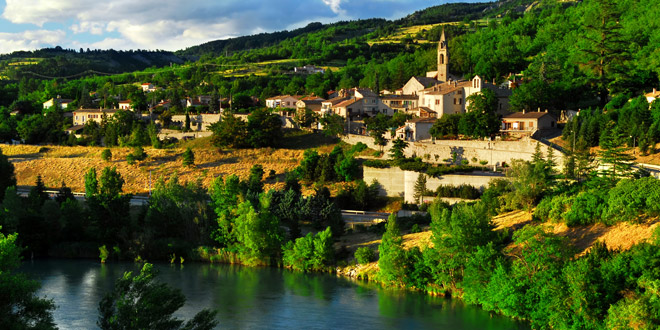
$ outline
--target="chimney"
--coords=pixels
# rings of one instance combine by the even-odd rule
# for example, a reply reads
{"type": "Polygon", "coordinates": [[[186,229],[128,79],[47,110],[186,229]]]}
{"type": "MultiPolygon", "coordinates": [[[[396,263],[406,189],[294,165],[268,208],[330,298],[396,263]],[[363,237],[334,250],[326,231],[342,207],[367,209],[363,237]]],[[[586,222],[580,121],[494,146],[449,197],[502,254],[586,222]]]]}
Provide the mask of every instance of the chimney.
{"type": "Polygon", "coordinates": [[[522,111],[522,114],[525,114],[526,112],[526,111],[524,108],[522,111]]]}
{"type": "Polygon", "coordinates": [[[653,94],[657,93],[656,92],[656,88],[653,88],[653,94]]]}
{"type": "Polygon", "coordinates": [[[541,112],[541,110],[539,106],[538,108],[538,112],[541,112]]]}
{"type": "Polygon", "coordinates": [[[546,110],[543,112],[548,113],[548,109],[544,109],[546,110]]]}

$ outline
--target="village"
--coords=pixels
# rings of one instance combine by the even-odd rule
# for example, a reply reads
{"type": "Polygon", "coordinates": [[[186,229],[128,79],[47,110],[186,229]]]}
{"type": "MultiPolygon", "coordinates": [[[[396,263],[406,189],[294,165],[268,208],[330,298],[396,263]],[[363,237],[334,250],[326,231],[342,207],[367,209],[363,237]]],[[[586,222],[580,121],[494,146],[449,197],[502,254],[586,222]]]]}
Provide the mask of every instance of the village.
{"type": "MultiPolygon", "coordinates": [[[[397,113],[406,115],[408,119],[399,127],[393,127],[383,136],[388,141],[384,147],[388,150],[393,140],[400,139],[411,144],[405,152],[407,156],[430,154],[435,156],[425,158],[430,162],[441,163],[452,155],[453,149],[460,147],[466,159],[486,159],[491,166],[501,166],[515,159],[529,160],[534,151],[535,138],[545,142],[545,137],[554,137],[561,133],[558,122],[565,122],[577,111],[565,111],[553,113],[540,109],[531,109],[520,112],[509,112],[509,95],[521,82],[513,75],[503,83],[497,84],[485,81],[477,75],[465,81],[450,74],[450,52],[444,31],[437,47],[437,69],[422,76],[412,76],[405,85],[394,91],[382,90],[377,93],[367,88],[354,88],[328,92],[325,98],[315,95],[279,95],[265,99],[265,107],[280,115],[283,128],[323,130],[323,126],[318,119],[330,115],[340,116],[344,123],[343,140],[363,142],[375,149],[379,148],[368,137],[370,133],[364,120],[382,114],[390,117],[397,113]],[[479,94],[485,90],[491,90],[497,99],[496,113],[501,119],[501,127],[497,134],[484,139],[438,140],[432,136],[431,131],[436,121],[444,116],[465,113],[469,110],[469,96],[479,94]],[[302,125],[296,119],[307,112],[313,119],[302,125]],[[477,155],[488,150],[489,156],[477,155]]],[[[152,101],[147,111],[136,111],[132,100],[117,100],[115,109],[93,108],[70,109],[69,104],[74,100],[57,97],[43,103],[44,109],[58,108],[65,109],[64,116],[71,118],[71,125],[66,132],[80,138],[86,123],[95,122],[99,124],[112,117],[119,111],[129,112],[145,122],[153,122],[160,127],[159,138],[178,140],[197,138],[213,135],[209,127],[220,120],[224,110],[234,111],[234,115],[246,121],[248,113],[235,112],[230,97],[214,100],[211,95],[181,98],[179,109],[185,109],[185,113],[173,113],[168,116],[157,115],[169,111],[175,104],[169,100],[152,101]],[[216,103],[217,111],[208,112],[216,103]]],[[[323,73],[324,69],[313,66],[295,67],[295,74],[323,73]]],[[[151,83],[141,83],[141,91],[147,95],[161,89],[151,83]]]]}

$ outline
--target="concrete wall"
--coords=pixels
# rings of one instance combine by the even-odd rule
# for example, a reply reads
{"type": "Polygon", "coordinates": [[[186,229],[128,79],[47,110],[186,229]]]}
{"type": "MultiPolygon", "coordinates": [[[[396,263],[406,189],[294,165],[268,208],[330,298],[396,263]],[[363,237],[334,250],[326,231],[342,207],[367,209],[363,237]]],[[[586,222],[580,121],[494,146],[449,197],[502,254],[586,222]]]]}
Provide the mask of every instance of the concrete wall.
{"type": "MultiPolygon", "coordinates": [[[[411,171],[404,171],[398,168],[376,168],[364,167],[363,177],[365,182],[369,184],[374,180],[378,181],[381,186],[381,195],[392,197],[404,197],[405,202],[415,203],[414,197],[414,187],[420,173],[411,171]]],[[[480,189],[485,189],[491,180],[504,177],[502,174],[486,172],[475,172],[468,174],[450,174],[437,178],[427,176],[427,189],[434,191],[441,185],[446,185],[457,186],[463,184],[468,184],[480,189]]]]}
{"type": "MultiPolygon", "coordinates": [[[[512,159],[531,160],[538,140],[530,138],[524,138],[517,141],[491,141],[469,140],[442,140],[414,142],[409,142],[409,146],[404,150],[404,154],[408,157],[415,155],[424,159],[424,161],[431,163],[445,163],[444,159],[452,158],[452,153],[456,153],[458,163],[464,159],[469,161],[471,165],[478,165],[480,161],[484,160],[488,161],[488,165],[493,165],[502,166],[503,163],[510,164],[512,159]],[[473,157],[477,159],[477,164],[472,161],[473,157]]],[[[352,144],[359,142],[364,143],[371,148],[380,151],[380,147],[375,145],[372,137],[357,135],[348,135],[341,139],[347,143],[352,144]]],[[[559,166],[555,169],[559,171],[563,168],[563,154],[554,149],[554,155],[555,161],[559,166]]],[[[383,149],[387,154],[392,145],[391,140],[383,149]]],[[[544,155],[547,153],[547,147],[541,142],[541,149],[544,155]]]]}

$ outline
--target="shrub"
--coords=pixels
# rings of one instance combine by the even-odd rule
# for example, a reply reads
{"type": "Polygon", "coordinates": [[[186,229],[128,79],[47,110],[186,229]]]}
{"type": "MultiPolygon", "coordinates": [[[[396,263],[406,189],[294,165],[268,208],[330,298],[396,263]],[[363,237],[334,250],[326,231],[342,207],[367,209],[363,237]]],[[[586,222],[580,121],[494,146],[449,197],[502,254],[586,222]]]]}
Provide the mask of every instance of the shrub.
{"type": "Polygon", "coordinates": [[[375,252],[370,248],[368,247],[360,247],[355,251],[354,256],[358,264],[364,265],[367,264],[376,260],[375,252]]]}
{"type": "Polygon", "coordinates": [[[147,156],[142,147],[143,146],[138,146],[133,149],[133,153],[132,153],[134,160],[136,160],[140,161],[146,159],[147,156]]]}
{"type": "Polygon", "coordinates": [[[600,190],[591,190],[577,194],[570,208],[563,216],[568,226],[587,225],[595,223],[600,217],[607,205],[607,196],[606,191],[600,190]]]}
{"type": "Polygon", "coordinates": [[[135,163],[135,156],[134,158],[133,154],[128,154],[126,157],[126,162],[130,165],[136,164],[135,163]]]}
{"type": "Polygon", "coordinates": [[[190,147],[188,147],[184,152],[182,155],[183,160],[182,162],[183,166],[187,166],[186,167],[194,165],[194,154],[190,147]]]}
{"type": "Polygon", "coordinates": [[[367,149],[367,145],[361,142],[359,142],[350,148],[349,154],[352,154],[361,152],[367,149]]]}
{"type": "Polygon", "coordinates": [[[388,161],[382,160],[366,160],[363,164],[363,166],[367,167],[378,168],[388,168],[390,167],[390,163],[388,161]]]}
{"type": "Polygon", "coordinates": [[[112,159],[112,155],[111,150],[106,148],[102,151],[101,156],[102,159],[107,162],[111,160],[112,159]]]}

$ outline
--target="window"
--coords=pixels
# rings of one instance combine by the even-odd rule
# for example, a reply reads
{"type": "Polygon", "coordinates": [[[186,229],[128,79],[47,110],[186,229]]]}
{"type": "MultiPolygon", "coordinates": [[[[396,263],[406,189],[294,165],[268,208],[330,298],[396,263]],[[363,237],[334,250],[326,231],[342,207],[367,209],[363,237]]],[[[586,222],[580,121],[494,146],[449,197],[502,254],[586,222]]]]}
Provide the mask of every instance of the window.
{"type": "Polygon", "coordinates": [[[530,121],[529,126],[530,129],[534,127],[534,123],[532,121],[531,123],[530,121]]]}
{"type": "Polygon", "coordinates": [[[458,100],[458,104],[461,105],[462,103],[462,98],[459,98],[458,100]]]}
{"type": "Polygon", "coordinates": [[[440,100],[438,99],[435,100],[435,105],[440,105],[440,100]]]}

